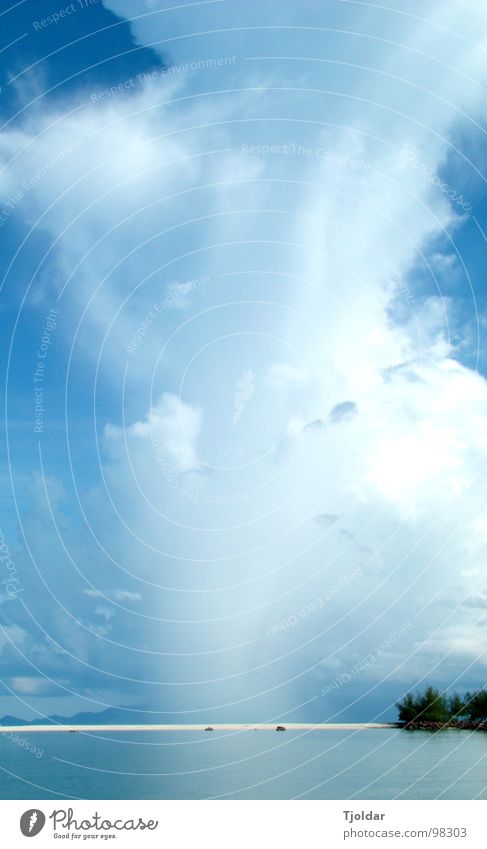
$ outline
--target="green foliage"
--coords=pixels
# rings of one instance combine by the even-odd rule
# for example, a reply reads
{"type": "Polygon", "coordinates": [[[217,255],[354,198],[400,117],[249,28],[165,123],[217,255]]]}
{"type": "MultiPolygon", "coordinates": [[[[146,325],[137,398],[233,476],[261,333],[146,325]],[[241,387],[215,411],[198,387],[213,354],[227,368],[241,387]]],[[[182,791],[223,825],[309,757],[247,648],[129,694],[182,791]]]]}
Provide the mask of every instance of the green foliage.
{"type": "Polygon", "coordinates": [[[423,695],[419,697],[419,702],[420,718],[425,721],[432,722],[444,722],[450,719],[447,700],[445,696],[432,686],[428,686],[423,695]]]}
{"type": "Polygon", "coordinates": [[[458,693],[455,692],[449,697],[448,702],[448,707],[450,718],[455,719],[460,719],[466,715],[467,713],[465,702],[458,693]]]}
{"type": "Polygon", "coordinates": [[[441,723],[453,720],[467,719],[473,722],[487,722],[487,690],[479,690],[472,693],[467,693],[463,699],[457,692],[448,697],[432,686],[428,686],[423,693],[416,694],[408,693],[396,706],[398,710],[399,721],[406,723],[418,721],[441,723]]]}
{"type": "Polygon", "coordinates": [[[472,693],[467,693],[465,699],[466,705],[465,710],[467,717],[473,721],[483,722],[487,720],[487,690],[479,690],[472,693]]]}
{"type": "Polygon", "coordinates": [[[418,709],[415,698],[412,693],[408,693],[401,702],[397,703],[396,706],[398,710],[399,717],[399,721],[407,723],[413,721],[418,716],[418,709]]]}

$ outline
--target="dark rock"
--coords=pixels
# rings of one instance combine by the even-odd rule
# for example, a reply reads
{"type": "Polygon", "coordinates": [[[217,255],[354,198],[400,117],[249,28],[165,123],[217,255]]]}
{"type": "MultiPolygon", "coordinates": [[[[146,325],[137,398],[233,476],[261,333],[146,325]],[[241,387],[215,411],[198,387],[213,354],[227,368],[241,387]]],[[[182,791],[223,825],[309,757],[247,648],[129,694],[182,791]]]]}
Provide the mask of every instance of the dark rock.
{"type": "Polygon", "coordinates": [[[474,730],[487,731],[487,723],[481,721],[463,720],[451,720],[443,722],[435,722],[417,719],[407,723],[403,723],[400,727],[407,730],[423,730],[432,732],[447,729],[474,730]]]}

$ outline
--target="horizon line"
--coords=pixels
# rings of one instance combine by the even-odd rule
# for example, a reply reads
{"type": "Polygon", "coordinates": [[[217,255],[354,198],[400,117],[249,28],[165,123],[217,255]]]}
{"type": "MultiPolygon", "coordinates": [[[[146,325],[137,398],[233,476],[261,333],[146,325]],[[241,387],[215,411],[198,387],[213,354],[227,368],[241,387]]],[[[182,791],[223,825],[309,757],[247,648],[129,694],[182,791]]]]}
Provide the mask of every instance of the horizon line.
{"type": "Polygon", "coordinates": [[[230,731],[253,730],[270,730],[274,731],[299,730],[355,730],[371,728],[376,729],[390,729],[399,727],[399,723],[294,723],[243,723],[167,724],[86,724],[81,725],[66,723],[66,724],[57,723],[45,725],[22,725],[0,726],[0,733],[34,732],[68,732],[111,731],[230,731]]]}

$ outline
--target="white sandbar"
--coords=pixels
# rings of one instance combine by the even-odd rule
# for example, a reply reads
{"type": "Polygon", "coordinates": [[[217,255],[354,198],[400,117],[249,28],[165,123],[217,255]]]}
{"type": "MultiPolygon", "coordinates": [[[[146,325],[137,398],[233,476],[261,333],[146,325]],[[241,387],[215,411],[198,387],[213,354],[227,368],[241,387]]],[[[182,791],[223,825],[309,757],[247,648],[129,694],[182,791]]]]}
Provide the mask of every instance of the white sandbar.
{"type": "Polygon", "coordinates": [[[275,731],[278,725],[289,731],[326,731],[372,729],[391,729],[399,727],[393,723],[341,723],[337,724],[327,723],[318,724],[281,722],[283,723],[229,724],[138,724],[128,725],[124,724],[116,725],[36,725],[0,726],[0,733],[84,732],[133,732],[144,731],[148,732],[181,731],[204,731],[208,729],[215,731],[237,731],[252,730],[275,731]]]}

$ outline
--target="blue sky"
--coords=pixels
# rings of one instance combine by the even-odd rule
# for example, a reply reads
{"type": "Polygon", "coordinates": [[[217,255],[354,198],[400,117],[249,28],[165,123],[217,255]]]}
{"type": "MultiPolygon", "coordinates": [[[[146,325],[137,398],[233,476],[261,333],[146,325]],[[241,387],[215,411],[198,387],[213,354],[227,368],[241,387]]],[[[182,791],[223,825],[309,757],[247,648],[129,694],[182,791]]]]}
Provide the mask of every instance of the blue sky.
{"type": "Polygon", "coordinates": [[[485,685],[486,557],[485,479],[487,404],[485,249],[485,62],[487,19],[481,3],[396,1],[390,6],[344,0],[252,4],[221,0],[178,6],[156,0],[77,2],[20,3],[2,13],[0,168],[1,354],[6,383],[2,432],[2,613],[0,713],[30,716],[127,705],[166,720],[351,720],[394,716],[394,701],[424,680],[461,690],[485,685]]]}

